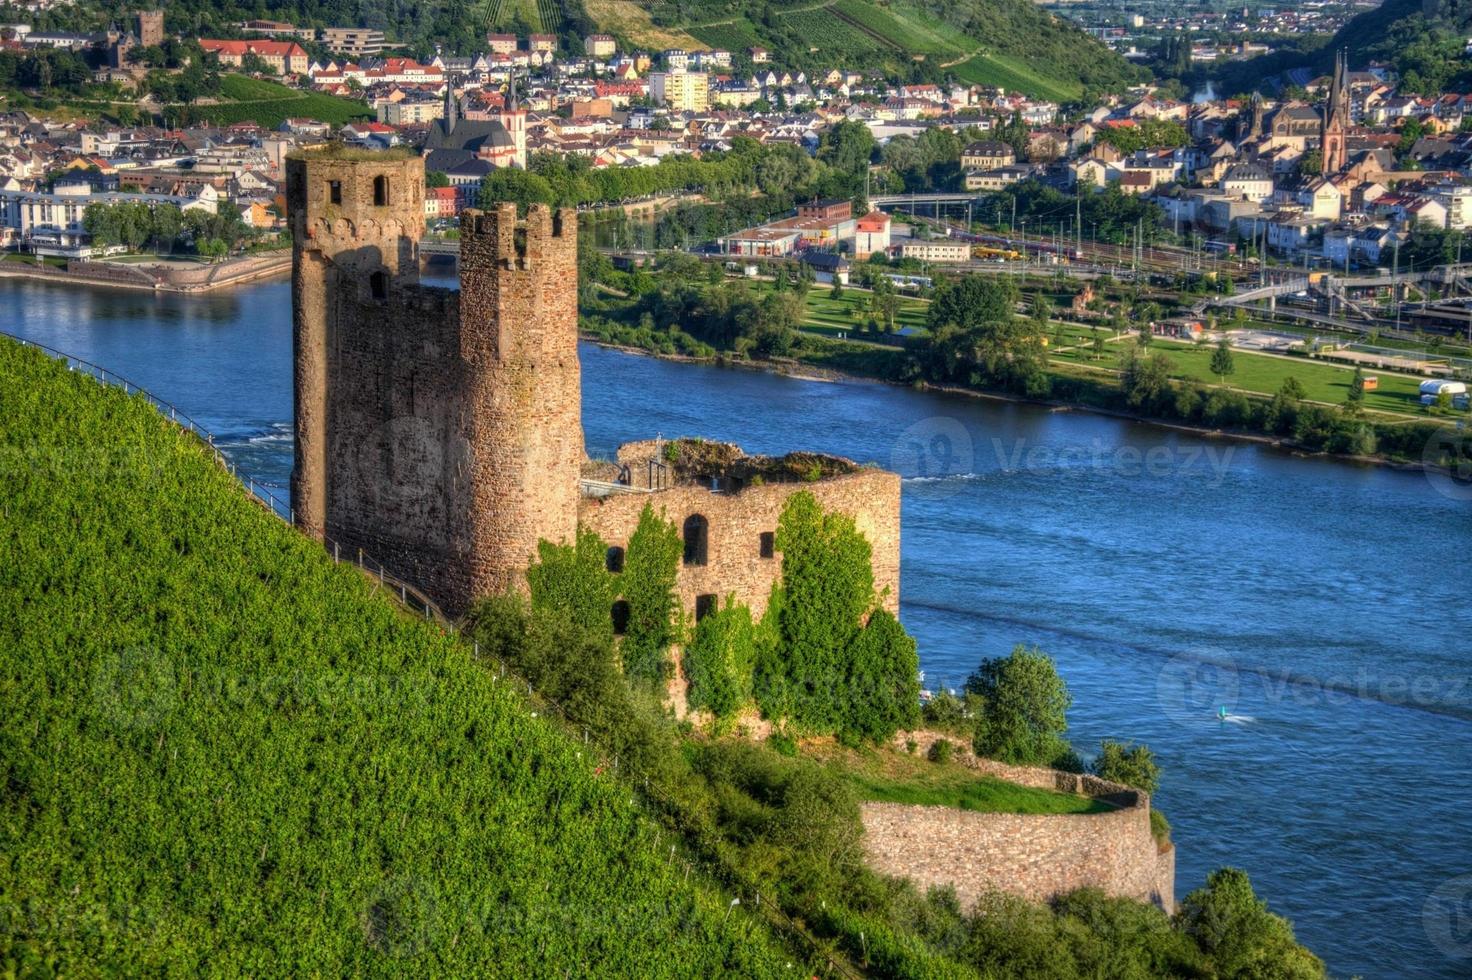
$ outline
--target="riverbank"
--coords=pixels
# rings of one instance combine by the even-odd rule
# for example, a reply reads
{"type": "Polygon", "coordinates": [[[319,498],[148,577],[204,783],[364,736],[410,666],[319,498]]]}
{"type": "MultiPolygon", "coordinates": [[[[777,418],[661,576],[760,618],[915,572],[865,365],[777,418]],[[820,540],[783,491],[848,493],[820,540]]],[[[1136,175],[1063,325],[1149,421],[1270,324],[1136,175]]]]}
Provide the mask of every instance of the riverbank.
{"type": "MultiPolygon", "coordinates": [[[[1424,459],[1418,460],[1381,453],[1368,454],[1342,453],[1309,448],[1288,437],[1244,430],[1193,424],[1086,402],[1034,397],[1013,393],[921,381],[903,382],[850,369],[840,369],[799,358],[756,360],[723,354],[707,357],[667,353],[606,340],[591,332],[580,331],[581,339],[607,349],[680,363],[713,365],[779,375],[799,380],[830,382],[872,383],[996,402],[1035,405],[1061,412],[1076,412],[1147,424],[1200,437],[1260,445],[1305,458],[1323,458],[1412,472],[1438,473],[1456,479],[1451,469],[1424,459]]],[[[1429,419],[1415,423],[1448,432],[1453,431],[1449,425],[1429,419]]]]}
{"type": "Polygon", "coordinates": [[[69,259],[65,268],[51,265],[9,261],[0,263],[0,277],[18,278],[85,286],[190,294],[196,294],[245,285],[289,274],[292,266],[292,252],[284,249],[278,252],[242,256],[210,264],[171,262],[133,265],[115,262],[69,259]]]}

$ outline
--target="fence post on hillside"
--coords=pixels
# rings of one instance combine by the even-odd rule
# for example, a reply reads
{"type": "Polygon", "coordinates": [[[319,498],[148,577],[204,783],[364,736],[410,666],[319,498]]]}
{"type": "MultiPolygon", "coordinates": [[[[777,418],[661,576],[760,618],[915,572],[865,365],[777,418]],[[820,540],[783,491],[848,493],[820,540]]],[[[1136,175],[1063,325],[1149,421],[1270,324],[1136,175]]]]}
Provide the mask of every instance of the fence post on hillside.
{"type": "Polygon", "coordinates": [[[333,543],[333,552],[334,564],[339,563],[339,545],[335,540],[333,543]]]}

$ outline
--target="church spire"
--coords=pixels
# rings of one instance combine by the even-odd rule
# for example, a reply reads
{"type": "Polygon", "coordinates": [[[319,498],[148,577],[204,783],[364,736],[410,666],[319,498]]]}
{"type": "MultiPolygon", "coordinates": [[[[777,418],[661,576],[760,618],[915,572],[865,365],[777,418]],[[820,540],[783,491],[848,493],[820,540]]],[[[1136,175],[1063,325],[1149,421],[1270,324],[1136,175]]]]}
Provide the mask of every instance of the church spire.
{"type": "Polygon", "coordinates": [[[1330,92],[1322,115],[1320,144],[1321,162],[1321,173],[1327,176],[1339,172],[1347,163],[1347,150],[1346,143],[1349,120],[1349,90],[1346,52],[1341,48],[1336,54],[1335,66],[1330,92]]]}
{"type": "Polygon", "coordinates": [[[454,130],[457,120],[457,101],[454,94],[455,77],[447,73],[446,80],[446,89],[444,111],[444,118],[445,134],[449,134],[454,130]]]}

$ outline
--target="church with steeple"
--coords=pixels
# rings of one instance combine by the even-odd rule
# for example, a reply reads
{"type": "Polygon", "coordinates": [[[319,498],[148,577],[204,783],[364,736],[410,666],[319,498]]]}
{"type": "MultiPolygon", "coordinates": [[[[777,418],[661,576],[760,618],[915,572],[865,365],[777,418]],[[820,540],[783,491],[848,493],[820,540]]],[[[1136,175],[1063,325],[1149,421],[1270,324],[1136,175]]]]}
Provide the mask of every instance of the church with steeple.
{"type": "Polygon", "coordinates": [[[427,171],[464,172],[479,161],[486,169],[505,167],[526,168],[526,111],[519,106],[516,96],[516,83],[513,75],[504,105],[487,113],[477,113],[483,118],[466,118],[455,90],[455,78],[447,78],[443,117],[433,123],[424,147],[427,171]]]}
{"type": "Polygon", "coordinates": [[[1327,176],[1337,174],[1347,166],[1348,158],[1346,141],[1350,118],[1350,95],[1345,51],[1340,50],[1336,55],[1332,86],[1322,114],[1320,132],[1321,174],[1327,176]]]}

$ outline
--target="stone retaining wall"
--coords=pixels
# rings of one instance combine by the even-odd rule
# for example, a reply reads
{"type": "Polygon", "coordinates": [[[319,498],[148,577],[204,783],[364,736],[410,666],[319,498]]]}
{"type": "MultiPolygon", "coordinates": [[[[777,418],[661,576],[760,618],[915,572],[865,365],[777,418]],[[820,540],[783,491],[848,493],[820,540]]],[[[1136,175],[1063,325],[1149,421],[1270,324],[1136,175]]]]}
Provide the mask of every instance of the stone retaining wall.
{"type": "MultiPolygon", "coordinates": [[[[955,757],[980,772],[1027,786],[1079,793],[1115,804],[1115,811],[1092,814],[1025,814],[979,813],[946,807],[867,802],[861,808],[866,854],[871,867],[884,873],[911,878],[922,890],[935,886],[953,886],[963,905],[970,907],[987,891],[1003,891],[1038,903],[1083,887],[1099,888],[1107,894],[1150,902],[1170,912],[1174,909],[1175,851],[1169,844],[1163,850],[1151,836],[1148,795],[1095,777],[1039,768],[1016,767],[977,758],[963,748],[955,757]]],[[[922,753],[941,735],[922,732],[899,736],[899,744],[912,737],[922,753]]]]}
{"type": "Polygon", "coordinates": [[[20,263],[0,263],[0,277],[15,277],[46,280],[71,284],[105,286],[168,292],[203,292],[285,274],[291,270],[291,254],[284,251],[231,259],[220,263],[190,267],[119,263],[84,259],[69,259],[65,269],[44,264],[20,263]]]}

